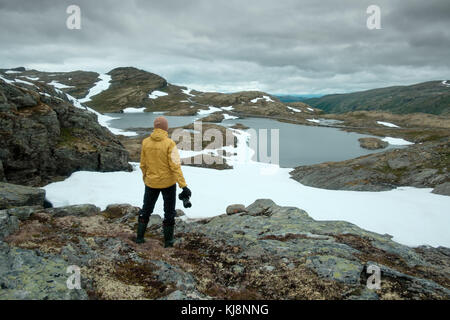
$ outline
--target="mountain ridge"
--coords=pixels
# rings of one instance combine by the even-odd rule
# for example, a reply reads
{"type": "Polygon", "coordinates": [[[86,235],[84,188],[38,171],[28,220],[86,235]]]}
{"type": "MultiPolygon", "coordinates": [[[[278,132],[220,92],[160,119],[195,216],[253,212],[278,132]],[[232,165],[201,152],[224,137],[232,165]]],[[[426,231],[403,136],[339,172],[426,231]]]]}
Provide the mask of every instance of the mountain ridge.
{"type": "Polygon", "coordinates": [[[306,99],[304,102],[312,106],[323,110],[328,113],[341,113],[366,110],[369,111],[387,111],[398,114],[406,114],[419,112],[440,115],[446,115],[450,114],[450,86],[444,80],[438,80],[403,86],[393,86],[349,93],[341,94],[332,94],[317,98],[306,99]]]}

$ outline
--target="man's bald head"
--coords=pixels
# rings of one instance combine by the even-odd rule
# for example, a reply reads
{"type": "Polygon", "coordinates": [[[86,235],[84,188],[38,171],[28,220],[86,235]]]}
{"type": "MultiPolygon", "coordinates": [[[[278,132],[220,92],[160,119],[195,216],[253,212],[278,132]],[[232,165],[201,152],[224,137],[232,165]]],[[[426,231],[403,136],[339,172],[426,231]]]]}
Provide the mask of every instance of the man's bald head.
{"type": "Polygon", "coordinates": [[[158,128],[163,130],[168,131],[168,122],[166,118],[162,116],[158,117],[154,120],[154,128],[156,129],[158,128]]]}

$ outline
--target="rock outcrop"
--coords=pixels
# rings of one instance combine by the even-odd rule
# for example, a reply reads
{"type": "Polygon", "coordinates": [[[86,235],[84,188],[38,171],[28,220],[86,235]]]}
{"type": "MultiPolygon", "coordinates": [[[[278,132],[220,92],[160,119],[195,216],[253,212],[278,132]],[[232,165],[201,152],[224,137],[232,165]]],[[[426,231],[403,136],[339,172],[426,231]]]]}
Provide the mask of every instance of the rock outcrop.
{"type": "Polygon", "coordinates": [[[361,147],[369,150],[373,150],[386,148],[388,145],[388,143],[377,138],[359,138],[358,140],[360,144],[361,147]]]}
{"type": "Polygon", "coordinates": [[[293,179],[305,185],[326,189],[341,190],[374,191],[390,190],[399,186],[430,187],[437,187],[434,192],[439,194],[450,195],[445,183],[450,182],[449,162],[450,146],[449,137],[440,140],[413,145],[407,148],[390,150],[340,162],[328,162],[315,165],[297,167],[290,173],[293,179]]]}
{"type": "Polygon", "coordinates": [[[4,183],[0,182],[0,210],[5,209],[17,207],[28,206],[43,206],[45,197],[45,190],[41,189],[18,185],[8,183],[4,183]]]}
{"type": "Polygon", "coordinates": [[[183,216],[176,218],[176,243],[174,249],[164,249],[162,245],[161,217],[155,214],[151,216],[145,244],[137,245],[133,242],[139,209],[125,204],[110,205],[103,213],[80,214],[80,206],[58,208],[64,215],[55,216],[51,209],[36,208],[28,218],[16,223],[0,244],[0,298],[7,299],[269,299],[450,299],[450,249],[421,247],[415,249],[401,245],[391,240],[391,236],[372,233],[344,221],[315,221],[303,210],[292,207],[282,207],[267,199],[259,199],[249,206],[233,205],[228,208],[233,214],[224,214],[212,218],[191,220],[183,216]],[[79,266],[81,273],[81,290],[71,290],[66,287],[68,276],[65,269],[70,265],[79,266]],[[376,265],[381,271],[381,288],[367,289],[368,274],[367,269],[376,265]]]}
{"type": "Polygon", "coordinates": [[[25,83],[18,82],[0,80],[0,180],[23,185],[40,186],[58,178],[65,177],[78,170],[108,171],[123,170],[129,170],[128,153],[117,138],[105,128],[98,124],[96,115],[80,108],[74,107],[65,94],[37,81],[25,83]]]}

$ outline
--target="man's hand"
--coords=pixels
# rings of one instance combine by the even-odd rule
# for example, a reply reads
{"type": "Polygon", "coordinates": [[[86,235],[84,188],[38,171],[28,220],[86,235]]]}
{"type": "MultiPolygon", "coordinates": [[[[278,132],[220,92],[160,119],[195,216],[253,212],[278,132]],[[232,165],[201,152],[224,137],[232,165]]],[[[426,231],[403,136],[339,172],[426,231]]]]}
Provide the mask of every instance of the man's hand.
{"type": "Polygon", "coordinates": [[[181,190],[183,190],[180,195],[180,198],[190,198],[192,194],[190,189],[187,187],[185,187],[181,190]]]}

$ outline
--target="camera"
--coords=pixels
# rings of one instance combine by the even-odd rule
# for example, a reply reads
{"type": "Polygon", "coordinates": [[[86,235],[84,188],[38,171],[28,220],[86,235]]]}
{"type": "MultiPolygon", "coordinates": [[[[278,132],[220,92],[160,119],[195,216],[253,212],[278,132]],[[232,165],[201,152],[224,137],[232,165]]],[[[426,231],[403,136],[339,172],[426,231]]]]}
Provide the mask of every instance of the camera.
{"type": "Polygon", "coordinates": [[[179,196],[179,198],[183,203],[184,208],[190,208],[192,205],[190,201],[190,197],[186,196],[182,197],[182,193],[180,193],[179,196]]]}

